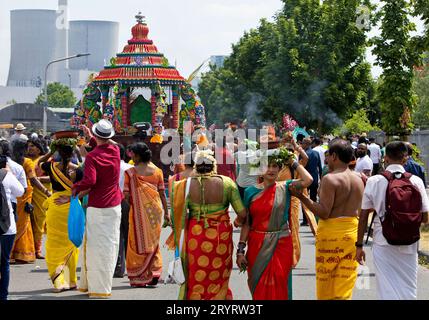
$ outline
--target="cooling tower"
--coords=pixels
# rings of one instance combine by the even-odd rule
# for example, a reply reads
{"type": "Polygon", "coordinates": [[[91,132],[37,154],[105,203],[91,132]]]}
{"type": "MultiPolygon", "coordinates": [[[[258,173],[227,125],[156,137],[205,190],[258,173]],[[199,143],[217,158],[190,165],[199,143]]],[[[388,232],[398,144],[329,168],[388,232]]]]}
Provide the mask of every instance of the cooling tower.
{"type": "Polygon", "coordinates": [[[39,76],[42,82],[44,78],[44,69],[48,62],[54,59],[57,52],[58,39],[57,30],[55,27],[58,13],[54,10],[11,10],[11,56],[9,73],[7,86],[32,86],[39,76]]]}
{"type": "Polygon", "coordinates": [[[90,56],[78,59],[69,60],[69,68],[77,70],[80,69],[86,69],[94,71],[101,71],[104,67],[104,60],[108,65],[111,58],[116,56],[118,49],[119,27],[119,23],[108,21],[70,21],[69,38],[69,54],[86,53],[90,53],[90,56]]]}

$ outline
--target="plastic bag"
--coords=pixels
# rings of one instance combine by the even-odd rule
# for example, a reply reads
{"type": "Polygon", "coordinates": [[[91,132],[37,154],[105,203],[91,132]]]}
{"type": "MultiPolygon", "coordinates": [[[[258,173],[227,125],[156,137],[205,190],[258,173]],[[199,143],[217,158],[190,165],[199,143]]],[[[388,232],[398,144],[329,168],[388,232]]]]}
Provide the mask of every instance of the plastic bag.
{"type": "Polygon", "coordinates": [[[165,279],[165,283],[169,285],[169,283],[182,285],[185,281],[185,277],[181,259],[179,255],[179,250],[180,249],[176,248],[174,260],[169,263],[168,274],[167,278],[165,279]]]}
{"type": "Polygon", "coordinates": [[[68,232],[69,240],[78,248],[82,244],[85,228],[85,214],[83,209],[78,198],[73,196],[71,199],[68,220],[68,232]]]}

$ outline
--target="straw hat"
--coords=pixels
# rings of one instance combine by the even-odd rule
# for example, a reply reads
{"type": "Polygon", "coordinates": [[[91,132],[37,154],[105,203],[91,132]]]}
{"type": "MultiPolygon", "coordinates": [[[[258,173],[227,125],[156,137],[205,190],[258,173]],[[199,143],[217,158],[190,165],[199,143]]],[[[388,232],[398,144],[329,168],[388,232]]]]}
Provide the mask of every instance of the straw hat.
{"type": "Polygon", "coordinates": [[[22,123],[18,123],[14,129],[14,130],[18,131],[22,131],[26,129],[26,128],[22,123]]]}

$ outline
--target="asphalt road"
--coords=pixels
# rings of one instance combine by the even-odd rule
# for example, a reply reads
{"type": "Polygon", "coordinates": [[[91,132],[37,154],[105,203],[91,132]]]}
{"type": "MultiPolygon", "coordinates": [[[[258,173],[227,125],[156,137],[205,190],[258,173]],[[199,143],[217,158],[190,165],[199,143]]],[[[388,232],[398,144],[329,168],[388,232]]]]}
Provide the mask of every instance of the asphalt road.
{"type": "MultiPolygon", "coordinates": [[[[70,291],[57,294],[52,292],[52,287],[44,260],[37,260],[35,264],[21,265],[11,265],[11,281],[9,289],[10,293],[9,300],[15,300],[87,300],[87,295],[78,291],[70,291]]],[[[303,227],[300,234],[302,247],[301,259],[293,273],[293,300],[316,300],[316,294],[314,244],[314,237],[308,227],[303,227]]],[[[121,279],[113,278],[113,289],[111,299],[122,300],[176,300],[178,295],[178,285],[160,283],[156,288],[131,288],[128,281],[127,276],[121,279]]],[[[374,268],[372,261],[371,249],[367,247],[367,268],[361,269],[362,274],[358,278],[353,295],[353,300],[377,300],[374,268]]],[[[234,295],[234,299],[247,300],[251,299],[247,284],[246,274],[239,274],[238,268],[234,268],[230,281],[230,287],[234,295]]],[[[429,300],[429,269],[419,267],[418,277],[418,298],[422,300],[429,300]]],[[[173,253],[163,247],[162,252],[164,264],[163,279],[166,275],[169,261],[173,258],[173,253]]],[[[169,230],[163,229],[160,243],[164,243],[169,234],[169,230]]],[[[239,230],[234,231],[234,243],[237,244],[239,239],[239,230]]]]}

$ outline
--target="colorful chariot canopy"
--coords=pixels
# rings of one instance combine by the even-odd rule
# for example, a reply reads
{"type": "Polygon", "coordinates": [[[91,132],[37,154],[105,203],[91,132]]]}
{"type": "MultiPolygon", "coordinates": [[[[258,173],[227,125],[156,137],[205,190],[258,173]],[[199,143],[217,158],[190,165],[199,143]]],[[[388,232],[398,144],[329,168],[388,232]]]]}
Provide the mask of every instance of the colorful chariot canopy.
{"type": "Polygon", "coordinates": [[[117,54],[116,58],[112,58],[110,62],[110,66],[106,66],[93,81],[97,85],[113,85],[118,81],[120,84],[132,86],[146,86],[155,84],[159,81],[162,86],[177,85],[181,85],[185,84],[185,80],[174,66],[169,65],[168,61],[163,54],[159,52],[152,40],[148,39],[149,28],[140,12],[136,17],[138,23],[131,29],[132,37],[124,48],[122,52],[117,54]]]}

